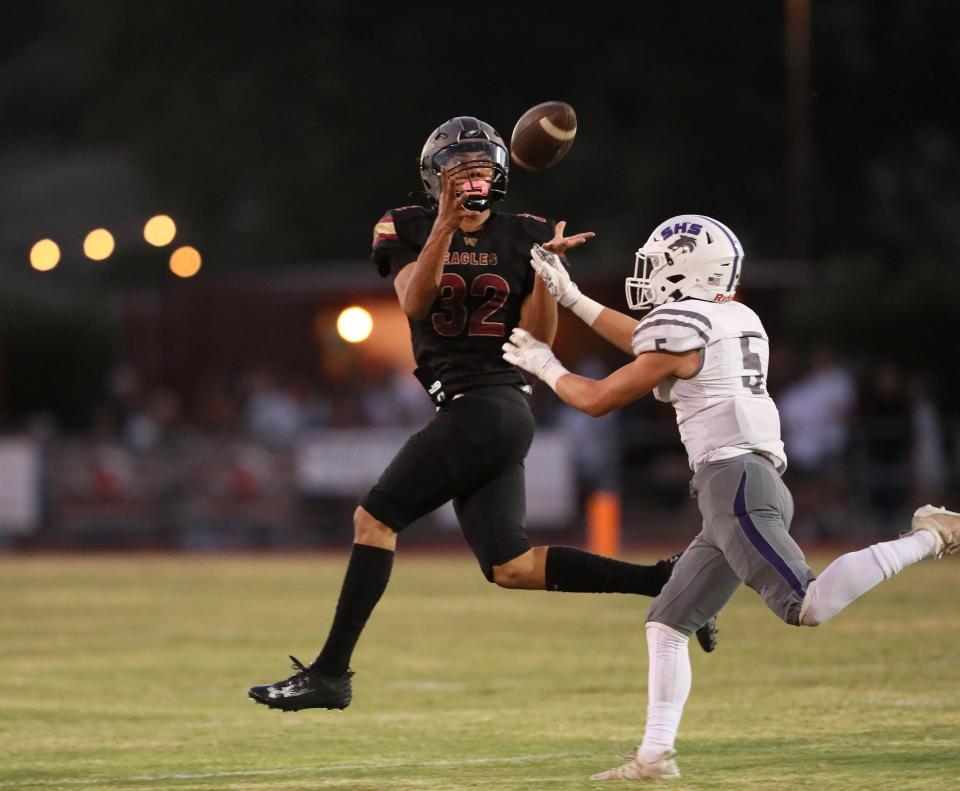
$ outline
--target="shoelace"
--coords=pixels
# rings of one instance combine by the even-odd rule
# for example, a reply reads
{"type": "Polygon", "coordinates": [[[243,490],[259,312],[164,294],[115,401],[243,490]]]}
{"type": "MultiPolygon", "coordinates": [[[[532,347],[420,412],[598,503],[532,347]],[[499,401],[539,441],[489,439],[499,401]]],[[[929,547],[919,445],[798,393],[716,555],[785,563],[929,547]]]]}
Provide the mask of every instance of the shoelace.
{"type": "Polygon", "coordinates": [[[301,663],[297,658],[292,655],[288,655],[293,664],[293,669],[299,671],[277,686],[283,686],[302,683],[305,679],[309,672],[309,668],[301,663]]]}

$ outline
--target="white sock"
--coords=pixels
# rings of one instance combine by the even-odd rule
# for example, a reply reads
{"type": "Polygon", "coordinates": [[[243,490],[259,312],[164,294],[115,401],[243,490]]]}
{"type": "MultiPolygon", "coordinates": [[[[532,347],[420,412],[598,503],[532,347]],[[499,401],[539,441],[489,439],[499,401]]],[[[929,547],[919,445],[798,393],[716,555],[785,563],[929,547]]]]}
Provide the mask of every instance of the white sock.
{"type": "Polygon", "coordinates": [[[924,529],[896,540],[872,545],[870,548],[875,554],[879,563],[884,570],[884,578],[890,578],[907,567],[928,558],[934,557],[939,545],[937,536],[932,531],[924,529]]]}
{"type": "Polygon", "coordinates": [[[929,530],[920,531],[893,541],[876,544],[862,550],[845,554],[833,561],[808,587],[801,610],[800,616],[802,625],[816,626],[832,618],[853,601],[882,581],[895,575],[908,566],[935,555],[938,545],[936,536],[929,530]]]}
{"type": "Polygon", "coordinates": [[[646,762],[659,761],[666,753],[673,750],[685,702],[690,693],[692,678],[688,650],[688,637],[667,626],[657,623],[646,623],[646,633],[649,658],[648,691],[649,702],[644,737],[639,751],[641,759],[646,762]]]}

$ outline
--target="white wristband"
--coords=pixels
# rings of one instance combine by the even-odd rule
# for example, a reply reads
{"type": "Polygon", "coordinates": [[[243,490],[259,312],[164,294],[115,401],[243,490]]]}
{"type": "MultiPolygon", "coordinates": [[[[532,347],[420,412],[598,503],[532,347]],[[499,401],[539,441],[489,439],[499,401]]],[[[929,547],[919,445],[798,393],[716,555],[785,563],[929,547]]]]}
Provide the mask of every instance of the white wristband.
{"type": "Polygon", "coordinates": [[[570,372],[558,361],[554,359],[544,367],[539,376],[550,388],[556,391],[557,380],[570,372]]]}
{"type": "Polygon", "coordinates": [[[568,307],[570,311],[584,322],[588,327],[593,325],[593,324],[604,309],[603,305],[590,298],[581,292],[579,299],[568,307]]]}

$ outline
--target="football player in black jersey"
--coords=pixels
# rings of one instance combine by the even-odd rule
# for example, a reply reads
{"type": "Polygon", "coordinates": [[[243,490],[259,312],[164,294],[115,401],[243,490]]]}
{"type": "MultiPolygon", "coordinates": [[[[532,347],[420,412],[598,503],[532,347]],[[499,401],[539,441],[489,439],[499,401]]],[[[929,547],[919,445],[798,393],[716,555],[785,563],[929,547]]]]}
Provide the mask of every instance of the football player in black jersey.
{"type": "MultiPolygon", "coordinates": [[[[534,420],[526,398],[531,389],[518,369],[503,360],[500,347],[517,325],[552,344],[557,324],[557,305],[529,264],[531,245],[538,243],[559,254],[584,243],[593,233],[564,236],[564,225],[531,215],[493,212],[492,205],[506,195],[509,157],[504,142],[491,126],[473,117],[456,117],[437,128],[427,140],[420,158],[421,177],[432,207],[408,206],[391,210],[374,227],[373,261],[382,277],[393,275],[395,291],[409,322],[419,379],[437,405],[436,418],[408,440],[354,512],[355,539],[331,630],[321,653],[309,667],[294,659],[297,673],[280,682],[251,688],[248,696],[260,703],[283,710],[346,708],[352,698],[350,657],[368,618],[387,586],[399,531],[451,499],[465,537],[488,580],[506,588],[657,595],[671,573],[675,557],[652,566],[635,565],[567,547],[531,547],[525,531],[524,459],[533,438],[534,420]]],[[[715,648],[715,624],[710,623],[698,634],[706,651],[715,648]]]]}

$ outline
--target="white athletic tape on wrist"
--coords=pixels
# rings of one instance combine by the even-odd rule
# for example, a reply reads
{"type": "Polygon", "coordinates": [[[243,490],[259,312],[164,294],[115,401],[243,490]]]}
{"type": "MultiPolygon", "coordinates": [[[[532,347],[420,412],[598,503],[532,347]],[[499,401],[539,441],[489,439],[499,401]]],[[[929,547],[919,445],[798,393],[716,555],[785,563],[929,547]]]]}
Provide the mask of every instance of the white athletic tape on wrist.
{"type": "Polygon", "coordinates": [[[568,308],[572,313],[582,320],[588,326],[592,326],[600,314],[605,309],[603,305],[581,293],[579,299],[568,308]]]}
{"type": "Polygon", "coordinates": [[[540,375],[540,378],[552,389],[556,392],[557,380],[570,372],[557,360],[553,360],[546,365],[540,375]]]}

